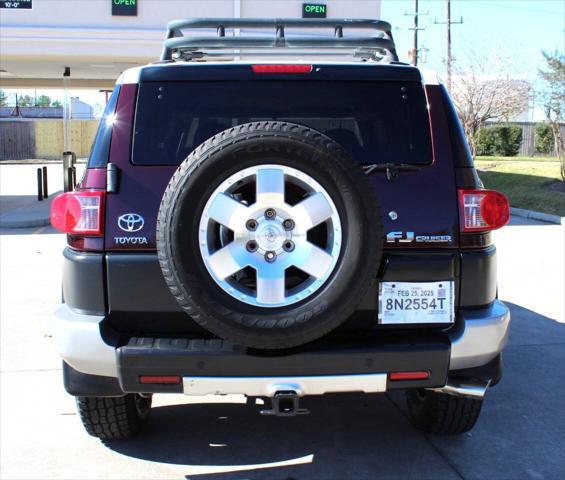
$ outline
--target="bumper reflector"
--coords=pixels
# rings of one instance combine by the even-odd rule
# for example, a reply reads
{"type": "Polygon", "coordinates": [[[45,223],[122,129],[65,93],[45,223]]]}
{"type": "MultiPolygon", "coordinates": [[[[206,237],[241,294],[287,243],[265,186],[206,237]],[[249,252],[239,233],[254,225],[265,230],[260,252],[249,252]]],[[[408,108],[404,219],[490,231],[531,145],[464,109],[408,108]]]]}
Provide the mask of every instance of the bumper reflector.
{"type": "Polygon", "coordinates": [[[423,380],[428,379],[430,375],[429,371],[414,371],[410,372],[395,372],[389,373],[389,380],[393,381],[404,380],[423,380]]]}
{"type": "Polygon", "coordinates": [[[139,378],[139,382],[142,384],[166,384],[164,385],[181,384],[181,376],[155,376],[141,375],[139,378]]]}

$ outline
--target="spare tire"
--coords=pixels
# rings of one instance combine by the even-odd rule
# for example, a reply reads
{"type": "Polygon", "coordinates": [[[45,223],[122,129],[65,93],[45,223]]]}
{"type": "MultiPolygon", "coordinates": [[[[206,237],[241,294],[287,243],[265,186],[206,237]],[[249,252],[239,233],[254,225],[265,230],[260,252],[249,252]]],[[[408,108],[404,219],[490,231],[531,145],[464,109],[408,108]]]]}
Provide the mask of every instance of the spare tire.
{"type": "Polygon", "coordinates": [[[161,202],[157,225],[157,243],[159,259],[166,283],[182,308],[199,324],[217,336],[250,347],[271,349],[293,347],[319,338],[345,321],[354,311],[375,279],[382,254],[383,235],[379,208],[374,190],[360,167],[334,140],[311,128],[286,122],[255,122],[227,129],[206,141],[193,151],[172,176],[161,202]]]}

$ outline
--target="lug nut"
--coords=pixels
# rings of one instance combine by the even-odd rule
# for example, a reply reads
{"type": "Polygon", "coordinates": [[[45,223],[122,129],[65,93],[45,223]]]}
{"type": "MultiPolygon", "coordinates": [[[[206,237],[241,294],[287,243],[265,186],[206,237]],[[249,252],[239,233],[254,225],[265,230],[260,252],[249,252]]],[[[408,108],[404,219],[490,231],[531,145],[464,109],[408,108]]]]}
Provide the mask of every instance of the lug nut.
{"type": "Polygon", "coordinates": [[[246,228],[250,231],[255,231],[257,227],[257,221],[253,219],[251,219],[246,222],[246,228]]]}
{"type": "Polygon", "coordinates": [[[246,249],[250,252],[255,252],[257,249],[257,243],[254,241],[248,241],[246,245],[246,249]]]}
{"type": "Polygon", "coordinates": [[[294,242],[290,240],[286,240],[283,245],[283,249],[288,252],[290,252],[294,250],[295,246],[294,242]]]}
{"type": "Polygon", "coordinates": [[[267,251],[265,254],[265,260],[269,263],[273,263],[276,259],[276,253],[273,251],[267,251]]]}
{"type": "Polygon", "coordinates": [[[291,219],[285,219],[283,223],[283,227],[288,231],[293,230],[295,226],[295,222],[291,219]]]}
{"type": "Polygon", "coordinates": [[[274,219],[276,216],[276,211],[272,208],[268,208],[265,212],[265,217],[268,219],[274,219]]]}

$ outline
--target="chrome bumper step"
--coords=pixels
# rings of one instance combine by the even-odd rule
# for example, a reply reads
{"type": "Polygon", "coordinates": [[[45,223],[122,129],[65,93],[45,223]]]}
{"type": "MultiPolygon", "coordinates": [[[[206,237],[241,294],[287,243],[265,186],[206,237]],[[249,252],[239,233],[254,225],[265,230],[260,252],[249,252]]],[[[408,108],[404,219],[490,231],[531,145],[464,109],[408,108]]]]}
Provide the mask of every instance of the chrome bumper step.
{"type": "Polygon", "coordinates": [[[376,393],[385,392],[387,385],[387,374],[383,373],[376,374],[334,375],[310,376],[275,377],[183,377],[183,394],[196,396],[207,395],[230,394],[241,394],[252,397],[273,397],[279,392],[293,392],[300,397],[308,395],[320,395],[328,393],[345,392],[353,392],[376,393]]]}

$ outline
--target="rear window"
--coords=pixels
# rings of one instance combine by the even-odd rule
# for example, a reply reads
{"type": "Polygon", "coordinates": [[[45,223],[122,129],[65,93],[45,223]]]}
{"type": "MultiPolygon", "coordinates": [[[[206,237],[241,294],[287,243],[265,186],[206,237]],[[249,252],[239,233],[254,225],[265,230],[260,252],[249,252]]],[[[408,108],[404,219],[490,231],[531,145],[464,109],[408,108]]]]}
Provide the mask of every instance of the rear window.
{"type": "Polygon", "coordinates": [[[146,165],[167,164],[178,165],[200,144],[222,130],[244,123],[269,120],[287,121],[308,126],[323,132],[341,144],[359,162],[364,164],[387,163],[427,164],[432,162],[432,153],[428,112],[423,87],[418,83],[347,81],[252,81],[238,82],[141,83],[139,90],[133,147],[133,163],[146,165]]]}

